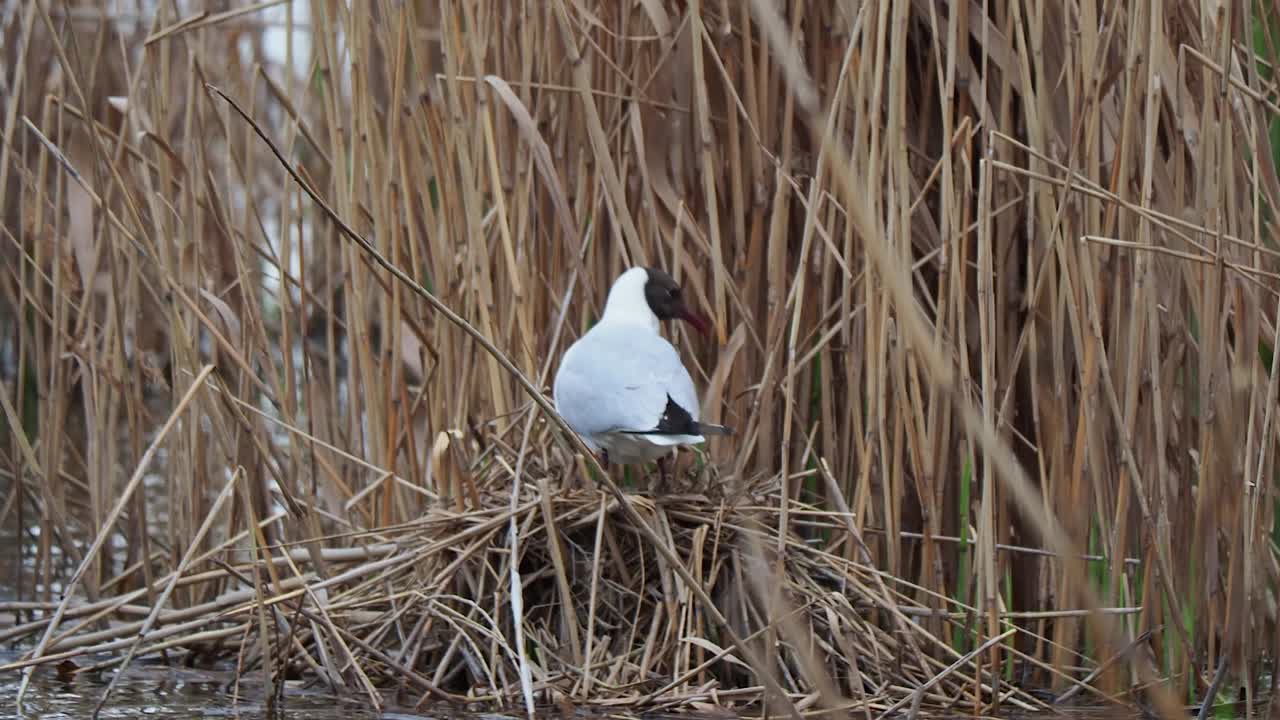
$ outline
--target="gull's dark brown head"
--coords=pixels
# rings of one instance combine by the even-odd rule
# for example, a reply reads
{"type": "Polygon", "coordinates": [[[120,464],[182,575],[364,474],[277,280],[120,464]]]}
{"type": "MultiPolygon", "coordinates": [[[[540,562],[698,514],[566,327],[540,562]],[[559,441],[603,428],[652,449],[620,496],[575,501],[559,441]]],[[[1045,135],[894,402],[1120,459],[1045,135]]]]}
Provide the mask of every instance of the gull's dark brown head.
{"type": "Polygon", "coordinates": [[[646,300],[651,310],[659,320],[681,319],[687,321],[703,334],[707,334],[709,325],[707,320],[688,307],[685,302],[682,289],[667,272],[656,268],[645,268],[648,277],[644,290],[646,300]]]}

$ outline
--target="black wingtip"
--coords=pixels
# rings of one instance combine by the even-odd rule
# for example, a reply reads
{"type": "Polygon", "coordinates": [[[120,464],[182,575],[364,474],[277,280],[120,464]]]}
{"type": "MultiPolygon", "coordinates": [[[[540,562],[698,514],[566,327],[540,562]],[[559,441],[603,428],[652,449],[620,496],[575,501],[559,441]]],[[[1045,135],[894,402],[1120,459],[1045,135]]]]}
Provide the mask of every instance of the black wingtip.
{"type": "Polygon", "coordinates": [[[668,394],[666,406],[663,413],[655,427],[650,429],[625,431],[631,434],[662,435],[695,435],[700,434],[699,423],[693,419],[690,413],[676,402],[668,394]]]}
{"type": "Polygon", "coordinates": [[[703,423],[693,420],[689,412],[679,405],[668,395],[667,405],[661,418],[654,428],[643,430],[631,430],[621,431],[630,434],[657,435],[733,435],[735,430],[726,426],[708,423],[703,423]]]}

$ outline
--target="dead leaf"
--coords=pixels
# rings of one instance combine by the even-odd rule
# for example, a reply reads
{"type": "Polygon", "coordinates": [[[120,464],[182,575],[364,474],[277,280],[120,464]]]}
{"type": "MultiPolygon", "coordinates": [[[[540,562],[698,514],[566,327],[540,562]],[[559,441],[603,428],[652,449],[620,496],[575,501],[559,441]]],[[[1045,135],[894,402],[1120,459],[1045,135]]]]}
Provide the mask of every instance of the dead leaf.
{"type": "Polygon", "coordinates": [[[220,332],[228,342],[236,343],[241,335],[241,323],[237,315],[227,303],[208,290],[201,288],[199,293],[214,309],[215,315],[221,322],[220,332]]]}

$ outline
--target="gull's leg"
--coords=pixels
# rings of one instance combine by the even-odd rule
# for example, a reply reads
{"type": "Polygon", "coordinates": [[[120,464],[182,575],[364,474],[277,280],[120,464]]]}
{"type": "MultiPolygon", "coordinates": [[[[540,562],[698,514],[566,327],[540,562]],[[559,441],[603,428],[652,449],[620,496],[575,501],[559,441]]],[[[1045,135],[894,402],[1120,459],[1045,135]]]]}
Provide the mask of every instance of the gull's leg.
{"type": "Polygon", "coordinates": [[[601,467],[604,472],[605,477],[596,482],[597,489],[602,489],[608,485],[607,479],[611,477],[610,464],[607,449],[601,447],[598,459],[601,467]]]}
{"type": "Polygon", "coordinates": [[[669,476],[667,462],[669,458],[665,455],[657,457],[656,463],[659,470],[660,480],[660,488],[664,490],[666,489],[669,476]]]}

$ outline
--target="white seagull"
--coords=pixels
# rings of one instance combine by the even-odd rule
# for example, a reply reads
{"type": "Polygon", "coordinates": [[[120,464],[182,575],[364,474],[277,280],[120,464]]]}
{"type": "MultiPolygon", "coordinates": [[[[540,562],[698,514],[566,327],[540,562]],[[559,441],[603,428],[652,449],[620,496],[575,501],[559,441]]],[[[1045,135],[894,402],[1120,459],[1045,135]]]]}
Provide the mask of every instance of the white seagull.
{"type": "Polygon", "coordinates": [[[677,446],[703,443],[707,434],[731,435],[731,428],[700,422],[700,405],[694,384],[673,346],[659,334],[660,320],[684,319],[705,335],[708,323],[685,305],[681,289],[667,272],[652,268],[635,267],[621,274],[611,287],[602,319],[565,351],[554,382],[553,395],[557,411],[591,450],[601,453],[602,465],[642,463],[656,460],[665,480],[665,459],[677,446]]]}

